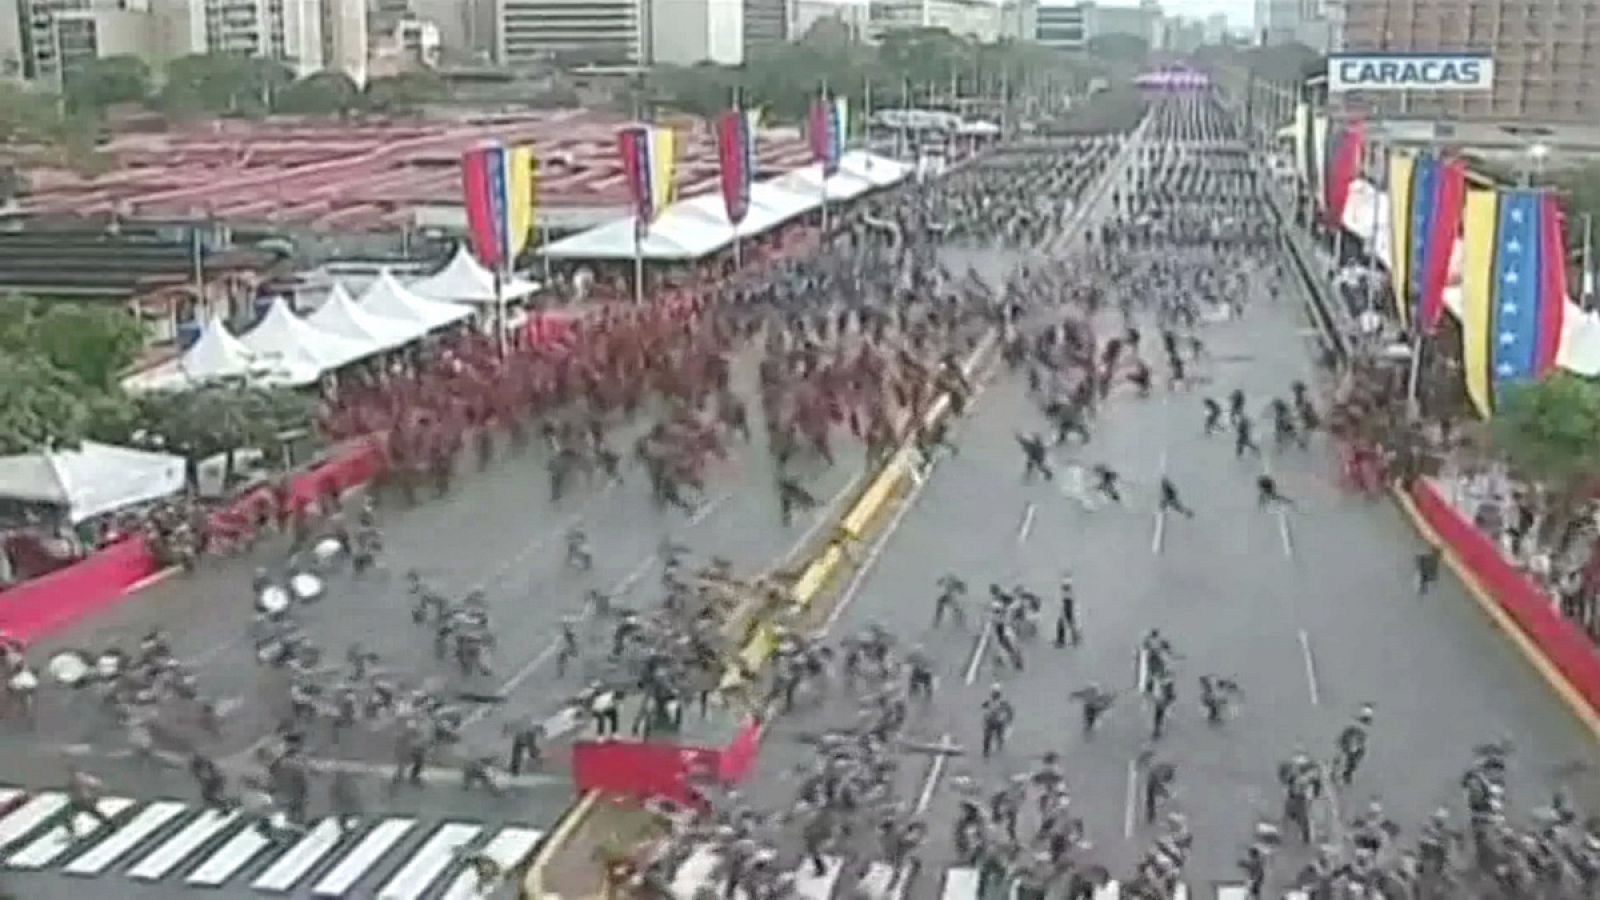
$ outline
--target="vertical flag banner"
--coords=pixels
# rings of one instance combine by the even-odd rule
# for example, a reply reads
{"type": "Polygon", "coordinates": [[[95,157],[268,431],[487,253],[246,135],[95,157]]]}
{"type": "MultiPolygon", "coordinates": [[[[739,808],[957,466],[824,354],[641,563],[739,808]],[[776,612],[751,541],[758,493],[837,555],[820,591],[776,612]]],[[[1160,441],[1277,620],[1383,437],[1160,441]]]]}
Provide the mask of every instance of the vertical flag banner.
{"type": "Polygon", "coordinates": [[[1397,314],[1403,326],[1410,328],[1409,260],[1410,256],[1409,230],[1410,218],[1410,201],[1415,163],[1415,157],[1402,151],[1390,151],[1387,168],[1387,190],[1390,248],[1390,273],[1397,314]]]}
{"type": "Polygon", "coordinates": [[[1311,120],[1311,127],[1309,188],[1316,202],[1325,202],[1324,186],[1327,172],[1329,120],[1326,116],[1314,116],[1311,120]]]}
{"type": "Polygon", "coordinates": [[[1311,149],[1312,139],[1312,119],[1308,104],[1299,102],[1294,109],[1295,168],[1302,182],[1308,186],[1314,184],[1312,172],[1314,163],[1311,149]]]}
{"type": "Polygon", "coordinates": [[[640,125],[623,128],[618,133],[618,147],[639,227],[644,229],[654,222],[671,202],[675,171],[675,135],[670,129],[640,125]]]}
{"type": "Polygon", "coordinates": [[[831,134],[833,141],[833,150],[836,159],[841,158],[848,144],[850,132],[849,101],[847,97],[836,97],[833,103],[833,117],[831,134]]]}
{"type": "Polygon", "coordinates": [[[717,122],[717,141],[720,169],[720,183],[728,220],[736,226],[742,221],[748,212],[752,182],[752,173],[750,165],[750,147],[749,120],[744,112],[734,109],[722,113],[717,122]]]}
{"type": "Polygon", "coordinates": [[[1365,148],[1365,125],[1360,121],[1355,121],[1345,126],[1340,126],[1335,132],[1333,149],[1330,161],[1330,169],[1324,184],[1327,218],[1330,224],[1336,227],[1342,227],[1344,210],[1348,200],[1351,184],[1358,173],[1365,148]]]}
{"type": "Polygon", "coordinates": [[[830,101],[827,97],[818,97],[812,104],[808,121],[808,139],[814,161],[820,163],[825,177],[832,177],[838,170],[843,141],[841,130],[845,123],[843,116],[848,113],[843,100],[830,101]]]}
{"type": "Polygon", "coordinates": [[[1420,270],[1420,291],[1415,300],[1415,322],[1421,334],[1431,335],[1435,333],[1444,310],[1443,293],[1448,276],[1450,259],[1457,242],[1466,188],[1466,167],[1460,160],[1449,160],[1439,165],[1433,176],[1434,181],[1428,232],[1422,240],[1423,251],[1420,259],[1412,261],[1413,268],[1420,270]]]}
{"type": "Polygon", "coordinates": [[[760,129],[763,119],[763,114],[760,108],[744,110],[747,142],[746,147],[746,166],[747,178],[753,182],[759,171],[759,166],[757,142],[760,129]]]}
{"type": "Polygon", "coordinates": [[[1422,295],[1421,284],[1428,239],[1431,233],[1435,207],[1439,160],[1429,154],[1418,158],[1413,168],[1408,211],[1408,237],[1410,244],[1406,274],[1406,284],[1414,316],[1422,295]]]}
{"type": "Polygon", "coordinates": [[[534,157],[530,147],[508,148],[497,143],[484,143],[468,149],[462,156],[463,195],[468,235],[474,254],[485,267],[497,270],[510,266],[525,247],[533,225],[534,157]]]}
{"type": "Polygon", "coordinates": [[[1559,346],[1565,299],[1564,243],[1559,215],[1552,198],[1537,190],[1470,191],[1464,213],[1465,264],[1463,270],[1463,363],[1468,395],[1482,416],[1492,415],[1498,386],[1542,377],[1554,367],[1559,346]]]}

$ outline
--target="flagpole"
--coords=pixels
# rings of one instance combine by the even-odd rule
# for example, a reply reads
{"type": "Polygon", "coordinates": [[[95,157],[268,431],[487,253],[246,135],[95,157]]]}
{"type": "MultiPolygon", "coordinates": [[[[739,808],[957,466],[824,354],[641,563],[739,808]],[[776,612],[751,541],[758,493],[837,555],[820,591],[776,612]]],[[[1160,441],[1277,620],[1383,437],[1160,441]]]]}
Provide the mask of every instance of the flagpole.
{"type": "Polygon", "coordinates": [[[1582,218],[1583,226],[1583,243],[1581,261],[1582,271],[1580,277],[1580,297],[1585,308],[1593,306],[1594,302],[1595,281],[1593,263],[1593,218],[1591,213],[1585,213],[1582,218]]]}
{"type": "MultiPolygon", "coordinates": [[[[1375,309],[1378,270],[1380,207],[1378,200],[1377,178],[1367,180],[1371,188],[1371,211],[1368,252],[1368,257],[1371,264],[1367,282],[1366,305],[1369,310],[1375,309]]],[[[1385,169],[1385,183],[1387,183],[1386,163],[1387,159],[1382,144],[1375,140],[1373,144],[1378,159],[1382,161],[1385,169]]]]}
{"type": "Polygon", "coordinates": [[[506,307],[503,287],[504,279],[502,272],[503,263],[493,269],[493,283],[496,313],[495,315],[498,358],[503,362],[507,357],[506,336],[506,307]]]}

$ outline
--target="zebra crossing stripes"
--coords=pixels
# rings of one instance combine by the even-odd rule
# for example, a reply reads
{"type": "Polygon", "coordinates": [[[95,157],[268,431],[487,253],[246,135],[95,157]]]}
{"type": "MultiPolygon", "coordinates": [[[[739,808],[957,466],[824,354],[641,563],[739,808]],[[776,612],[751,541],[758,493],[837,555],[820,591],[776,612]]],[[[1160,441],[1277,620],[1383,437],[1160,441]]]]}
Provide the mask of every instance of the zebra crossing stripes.
{"type": "Polygon", "coordinates": [[[810,861],[805,861],[795,872],[794,893],[805,900],[829,900],[844,868],[844,859],[836,857],[823,857],[824,868],[819,874],[810,861]]]}
{"type": "MultiPolygon", "coordinates": [[[[5,861],[5,867],[22,870],[39,869],[49,865],[70,849],[75,841],[95,834],[105,823],[87,812],[74,814],[70,819],[51,828],[5,861]]],[[[125,798],[105,798],[96,805],[99,811],[108,821],[133,805],[135,801],[125,798]]]]}
{"type": "Polygon", "coordinates": [[[33,797],[0,820],[0,848],[6,848],[22,839],[55,817],[68,806],[68,798],[63,792],[47,792],[33,797]]]}
{"type": "Polygon", "coordinates": [[[184,880],[187,884],[199,887],[218,887],[225,883],[256,856],[271,846],[271,840],[258,829],[251,827],[243,829],[236,834],[220,849],[209,857],[184,880]]]}
{"type": "Polygon", "coordinates": [[[341,897],[396,843],[415,825],[415,820],[407,818],[392,818],[384,821],[365,836],[313,889],[313,895],[320,897],[341,897]]]}
{"type": "Polygon", "coordinates": [[[144,881],[160,880],[180,865],[210,839],[225,830],[239,819],[239,813],[205,809],[201,815],[184,826],[178,833],[142,859],[129,870],[128,877],[144,881]]]}
{"type": "Polygon", "coordinates": [[[471,842],[481,830],[478,826],[464,823],[451,823],[443,826],[431,836],[427,842],[380,890],[377,900],[419,900],[450,864],[460,850],[471,842]]]}
{"type": "Polygon", "coordinates": [[[345,830],[343,824],[338,819],[331,817],[322,820],[302,836],[294,846],[262,873],[251,885],[253,889],[266,892],[283,893],[288,891],[322,859],[334,850],[342,838],[345,830]]]}
{"type": "Polygon", "coordinates": [[[1248,887],[1240,885],[1226,885],[1217,887],[1217,900],[1250,900],[1248,887]]]}
{"type": "Polygon", "coordinates": [[[977,869],[968,867],[947,869],[944,876],[942,892],[942,900],[974,900],[978,897],[979,877],[977,869]]]}
{"type": "MultiPolygon", "coordinates": [[[[544,833],[536,829],[510,827],[502,829],[482,850],[483,855],[494,862],[500,871],[508,871],[529,857],[542,839],[544,833]]],[[[477,900],[480,891],[479,876],[473,869],[469,868],[459,874],[439,900],[477,900]]]]}
{"type": "Polygon", "coordinates": [[[87,852],[70,861],[63,869],[66,874],[94,876],[102,873],[186,810],[186,804],[170,801],[160,801],[144,808],[130,821],[87,852]]]}

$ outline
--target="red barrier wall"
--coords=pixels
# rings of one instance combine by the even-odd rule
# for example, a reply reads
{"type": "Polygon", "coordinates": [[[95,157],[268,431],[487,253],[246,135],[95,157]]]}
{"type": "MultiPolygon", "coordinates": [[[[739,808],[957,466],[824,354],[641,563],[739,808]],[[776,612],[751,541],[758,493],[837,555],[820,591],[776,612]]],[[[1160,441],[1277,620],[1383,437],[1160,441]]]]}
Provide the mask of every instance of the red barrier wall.
{"type": "Polygon", "coordinates": [[[718,775],[726,783],[736,783],[743,780],[754,763],[759,748],[760,734],[760,724],[752,717],[744,723],[734,740],[721,751],[718,775]]]}
{"type": "Polygon", "coordinates": [[[156,564],[141,537],[133,537],[102,549],[72,565],[0,592],[0,633],[25,643],[38,640],[98,611],[126,593],[127,589],[156,572],[156,564]]]}
{"type": "Polygon", "coordinates": [[[1522,631],[1594,711],[1600,712],[1600,656],[1584,631],[1561,616],[1558,608],[1539,586],[1504,559],[1499,547],[1442,497],[1437,488],[1426,479],[1419,479],[1410,493],[1420,515],[1522,631]]]}
{"type": "Polygon", "coordinates": [[[715,749],[680,746],[673,744],[627,740],[578,741],[573,747],[573,777],[581,791],[599,790],[606,793],[643,797],[662,797],[687,805],[698,805],[699,801],[689,786],[692,772],[721,772],[721,753],[715,749]]]}

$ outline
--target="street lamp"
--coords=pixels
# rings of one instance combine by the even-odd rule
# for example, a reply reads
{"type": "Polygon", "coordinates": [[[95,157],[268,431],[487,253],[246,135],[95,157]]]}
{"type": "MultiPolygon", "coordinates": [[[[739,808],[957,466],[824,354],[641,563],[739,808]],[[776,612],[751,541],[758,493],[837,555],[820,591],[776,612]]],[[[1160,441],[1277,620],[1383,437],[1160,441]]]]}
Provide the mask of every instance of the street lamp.
{"type": "Polygon", "coordinates": [[[1529,163],[1523,172],[1523,186],[1530,186],[1534,175],[1542,176],[1543,164],[1551,149],[1546,143],[1536,142],[1529,146],[1527,152],[1529,163]]]}

